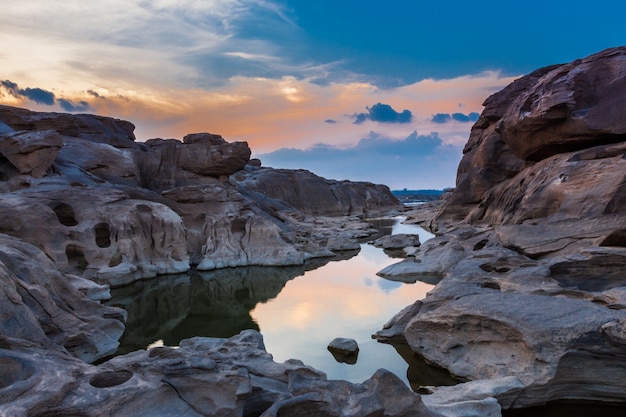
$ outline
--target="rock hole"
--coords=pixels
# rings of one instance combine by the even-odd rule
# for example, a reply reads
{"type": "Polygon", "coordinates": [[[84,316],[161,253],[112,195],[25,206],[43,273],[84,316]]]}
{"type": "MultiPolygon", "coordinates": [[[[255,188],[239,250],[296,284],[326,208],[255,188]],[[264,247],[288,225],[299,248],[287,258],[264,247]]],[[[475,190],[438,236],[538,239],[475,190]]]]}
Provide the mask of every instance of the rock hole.
{"type": "Polygon", "coordinates": [[[103,248],[108,248],[111,244],[111,238],[110,240],[111,231],[109,225],[106,223],[98,223],[94,228],[95,236],[95,240],[98,247],[103,248]]]}
{"type": "Polygon", "coordinates": [[[9,177],[7,173],[3,172],[0,171],[0,181],[5,182],[9,180],[9,177]]]}
{"type": "Polygon", "coordinates": [[[150,213],[152,212],[152,208],[150,206],[142,204],[140,204],[136,206],[137,211],[139,212],[146,213],[150,213]]]}
{"type": "Polygon", "coordinates": [[[500,285],[494,282],[485,282],[481,284],[481,286],[482,288],[499,290],[501,289],[500,285]]]}
{"type": "Polygon", "coordinates": [[[234,234],[241,234],[245,235],[246,225],[247,222],[246,219],[238,218],[234,219],[231,223],[231,232],[234,234]]]}
{"type": "Polygon", "coordinates": [[[66,246],[66,253],[68,264],[71,268],[77,269],[82,272],[88,267],[88,263],[84,255],[83,249],[79,246],[74,244],[70,244],[66,246]]]}
{"type": "Polygon", "coordinates": [[[34,370],[30,363],[18,358],[8,357],[0,357],[0,389],[10,386],[17,382],[25,380],[34,374],[34,370]]]}
{"type": "Polygon", "coordinates": [[[600,246],[609,246],[622,247],[626,247],[626,230],[617,230],[612,233],[603,240],[600,246]]]}
{"type": "Polygon", "coordinates": [[[488,263],[479,266],[479,268],[486,272],[490,272],[503,273],[508,272],[512,269],[511,268],[506,266],[500,266],[488,263]]]}
{"type": "Polygon", "coordinates": [[[473,248],[473,251],[477,251],[483,249],[486,245],[488,243],[488,239],[483,239],[475,244],[473,248]]]}
{"type": "Polygon", "coordinates": [[[76,220],[74,212],[71,206],[65,203],[60,203],[52,208],[61,224],[67,226],[76,226],[79,222],[76,220]]]}
{"type": "Polygon", "coordinates": [[[102,372],[92,377],[89,382],[93,387],[98,388],[107,388],[117,386],[122,384],[129,380],[133,375],[133,373],[127,370],[118,370],[114,371],[108,371],[102,372]]]}

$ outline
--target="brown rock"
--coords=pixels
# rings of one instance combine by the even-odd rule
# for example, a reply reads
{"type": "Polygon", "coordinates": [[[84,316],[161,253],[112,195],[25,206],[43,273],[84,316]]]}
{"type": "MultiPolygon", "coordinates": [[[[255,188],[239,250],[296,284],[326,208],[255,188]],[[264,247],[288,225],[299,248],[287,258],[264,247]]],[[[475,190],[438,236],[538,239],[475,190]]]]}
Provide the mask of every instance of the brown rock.
{"type": "Polygon", "coordinates": [[[143,183],[148,188],[161,191],[177,187],[205,183],[204,177],[210,177],[217,178],[223,176],[228,176],[244,168],[250,157],[251,152],[246,142],[236,142],[228,143],[219,136],[207,134],[186,135],[184,144],[177,140],[150,139],[143,146],[144,152],[138,152],[137,157],[143,183]]]}
{"type": "Polygon", "coordinates": [[[607,50],[556,68],[546,73],[531,86],[513,98],[502,119],[499,129],[503,139],[518,156],[525,160],[537,161],[558,153],[569,152],[592,146],[623,141],[623,137],[626,133],[626,123],[624,101],[626,93],[626,77],[623,72],[626,65],[626,47],[607,49],[607,50]]]}
{"type": "Polygon", "coordinates": [[[60,135],[53,131],[47,130],[45,131],[33,132],[23,131],[7,133],[0,135],[0,154],[9,160],[17,169],[22,174],[30,175],[37,178],[44,176],[56,158],[59,151],[63,144],[63,141],[60,135]]]}
{"type": "Polygon", "coordinates": [[[298,170],[278,169],[247,166],[245,170],[240,171],[233,179],[241,186],[247,190],[259,193],[265,197],[281,200],[289,206],[297,209],[307,214],[324,216],[351,215],[358,215],[386,211],[399,207],[399,203],[386,186],[363,182],[338,181],[325,179],[305,170],[298,170]]]}

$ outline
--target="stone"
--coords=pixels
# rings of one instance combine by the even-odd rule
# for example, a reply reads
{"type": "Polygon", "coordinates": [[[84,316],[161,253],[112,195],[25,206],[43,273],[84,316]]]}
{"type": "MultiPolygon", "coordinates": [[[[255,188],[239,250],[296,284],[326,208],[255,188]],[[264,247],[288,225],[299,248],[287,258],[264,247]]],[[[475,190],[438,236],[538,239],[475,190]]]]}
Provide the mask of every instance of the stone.
{"type": "Polygon", "coordinates": [[[538,161],[559,153],[569,152],[597,145],[624,141],[623,136],[626,132],[626,122],[623,117],[623,97],[626,92],[626,79],[623,74],[623,69],[626,62],[626,47],[608,49],[580,60],[557,67],[546,73],[531,86],[515,96],[502,118],[499,130],[504,140],[517,156],[525,160],[538,161]]]}
{"type": "Polygon", "coordinates": [[[0,105],[0,121],[15,130],[39,131],[52,130],[62,135],[81,138],[85,140],[109,144],[116,147],[125,148],[131,148],[135,147],[134,125],[130,122],[112,118],[87,114],[72,114],[49,112],[37,112],[5,105],[0,105]]]}
{"type": "Polygon", "coordinates": [[[61,349],[82,361],[90,362],[113,353],[119,345],[117,341],[124,331],[125,311],[116,308],[106,307],[97,302],[88,299],[71,284],[70,280],[58,271],[52,261],[37,248],[21,240],[0,233],[0,278],[2,282],[0,296],[0,317],[4,317],[0,325],[0,336],[4,341],[11,340],[10,344],[37,346],[43,349],[61,349]]]}
{"type": "Polygon", "coordinates": [[[22,174],[26,174],[38,178],[44,176],[51,167],[59,151],[63,144],[62,138],[56,132],[52,131],[28,132],[20,131],[0,135],[0,155],[4,156],[22,174]]]}
{"type": "Polygon", "coordinates": [[[399,207],[399,202],[391,193],[387,187],[365,182],[354,182],[330,180],[318,176],[306,170],[290,170],[255,167],[249,165],[232,178],[241,186],[247,189],[261,194],[265,197],[277,199],[306,214],[319,216],[358,215],[366,214],[372,215],[399,207]]]}
{"type": "Polygon", "coordinates": [[[0,378],[3,394],[0,400],[0,413],[13,416],[37,415],[41,410],[58,415],[88,415],[84,410],[98,410],[98,415],[134,416],[139,415],[178,415],[195,416],[218,415],[230,416],[251,415],[266,416],[289,415],[308,415],[312,412],[330,416],[368,416],[372,415],[434,417],[439,415],[425,407],[419,394],[414,393],[396,376],[384,370],[379,370],[368,380],[361,384],[355,384],[344,381],[328,381],[324,374],[295,360],[279,364],[266,352],[261,335],[252,329],[228,339],[192,338],[181,343],[179,348],[160,347],[116,357],[96,366],[69,357],[62,351],[25,347],[15,350],[0,349],[0,378]],[[55,384],[50,385],[52,376],[55,384]]]}
{"type": "Polygon", "coordinates": [[[136,153],[140,174],[145,187],[159,192],[177,187],[204,183],[204,177],[210,177],[217,178],[230,175],[244,168],[249,160],[251,151],[246,142],[235,142],[229,143],[221,138],[217,140],[215,136],[207,134],[186,135],[186,143],[175,140],[152,139],[145,142],[141,148],[145,151],[136,153]]]}
{"type": "Polygon", "coordinates": [[[355,364],[358,359],[359,348],[356,340],[347,338],[334,338],[329,344],[327,348],[331,353],[337,362],[341,362],[351,364],[355,364]]]}
{"type": "Polygon", "coordinates": [[[385,249],[401,249],[409,247],[419,247],[420,245],[419,235],[413,234],[395,234],[393,235],[387,235],[370,242],[373,246],[385,249]]]}
{"type": "Polygon", "coordinates": [[[423,279],[424,274],[436,272],[440,280],[427,296],[395,317],[376,336],[382,341],[406,341],[414,352],[468,382],[452,387],[428,387],[431,395],[424,403],[445,415],[499,414],[493,400],[503,409],[530,407],[560,400],[624,402],[624,366],[626,286],[623,276],[626,240],[624,180],[625,131],[616,95],[623,95],[626,47],[610,49],[572,63],[543,68],[519,79],[485,101],[485,108],[471,134],[458,169],[457,186],[432,220],[419,214],[414,221],[428,224],[439,235],[423,244],[412,258],[390,266],[379,273],[391,279],[423,279]]]}

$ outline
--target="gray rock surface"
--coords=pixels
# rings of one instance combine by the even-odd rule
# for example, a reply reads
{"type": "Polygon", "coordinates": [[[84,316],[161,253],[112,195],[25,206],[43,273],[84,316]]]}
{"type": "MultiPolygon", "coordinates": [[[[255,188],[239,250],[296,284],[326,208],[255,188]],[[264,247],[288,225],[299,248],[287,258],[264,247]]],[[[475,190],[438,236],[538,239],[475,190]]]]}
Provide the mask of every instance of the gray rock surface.
{"type": "Polygon", "coordinates": [[[421,301],[394,318],[376,335],[381,341],[406,339],[413,351],[469,382],[452,387],[433,387],[424,402],[440,412],[454,414],[460,398],[487,406],[496,398],[502,408],[528,407],[556,400],[626,402],[626,347],[624,334],[626,281],[622,277],[626,258],[624,176],[625,135],[623,131],[624,109],[621,100],[626,71],[626,47],[610,49],[566,65],[543,68],[523,77],[485,101],[485,109],[472,130],[457,177],[457,187],[432,220],[417,207],[414,219],[437,230],[438,236],[422,245],[414,258],[386,268],[380,274],[392,280],[435,273],[442,279],[421,301]]]}

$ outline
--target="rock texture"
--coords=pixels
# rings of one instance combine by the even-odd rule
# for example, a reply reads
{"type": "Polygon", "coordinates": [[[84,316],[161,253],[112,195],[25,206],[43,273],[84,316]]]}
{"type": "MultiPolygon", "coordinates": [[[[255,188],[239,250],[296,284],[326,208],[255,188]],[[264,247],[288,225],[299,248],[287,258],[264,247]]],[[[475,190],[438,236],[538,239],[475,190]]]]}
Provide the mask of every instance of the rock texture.
{"type": "Polygon", "coordinates": [[[96,367],[70,358],[57,351],[29,348],[27,353],[0,349],[0,367],[1,392],[0,413],[17,417],[53,415],[94,416],[246,416],[369,416],[373,415],[435,417],[439,415],[428,410],[423,404],[419,395],[411,392],[398,378],[386,371],[380,370],[362,384],[326,380],[325,375],[293,359],[282,364],[275,363],[264,348],[261,335],[252,329],[230,339],[193,338],[182,342],[179,349],[161,347],[117,357],[96,367]],[[50,375],[54,375],[54,389],[50,385],[50,375]]]}
{"type": "Polygon", "coordinates": [[[626,341],[623,337],[623,324],[626,320],[626,283],[622,278],[626,257],[626,202],[624,182],[626,148],[624,90],[626,83],[626,47],[610,49],[572,63],[544,68],[523,77],[485,101],[485,109],[472,130],[457,176],[457,188],[430,222],[417,213],[414,218],[426,223],[440,235],[422,245],[416,257],[388,267],[379,274],[395,279],[410,276],[419,279],[437,274],[440,281],[422,302],[397,317],[377,336],[382,340],[396,340],[404,336],[414,351],[469,382],[455,387],[434,388],[425,403],[433,407],[464,398],[489,402],[495,398],[503,408],[526,407],[564,399],[615,402],[626,402],[626,341]]]}

